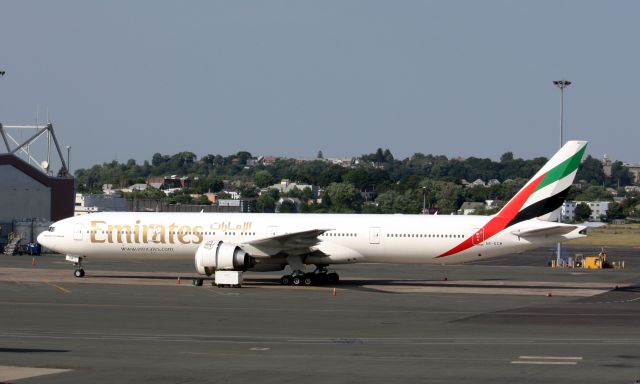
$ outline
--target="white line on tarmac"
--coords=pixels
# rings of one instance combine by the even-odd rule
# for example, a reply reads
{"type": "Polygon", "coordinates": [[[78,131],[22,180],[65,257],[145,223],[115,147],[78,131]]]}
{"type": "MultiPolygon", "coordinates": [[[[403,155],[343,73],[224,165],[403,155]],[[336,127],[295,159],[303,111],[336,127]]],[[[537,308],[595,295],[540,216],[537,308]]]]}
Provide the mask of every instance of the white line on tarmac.
{"type": "Polygon", "coordinates": [[[516,361],[511,361],[511,364],[521,364],[542,365],[575,365],[578,363],[574,361],[528,361],[526,360],[522,361],[518,360],[516,361]]]}
{"type": "Polygon", "coordinates": [[[568,356],[564,357],[558,356],[521,356],[518,358],[522,359],[526,359],[551,360],[581,360],[584,358],[580,357],[574,357],[568,356]]]}

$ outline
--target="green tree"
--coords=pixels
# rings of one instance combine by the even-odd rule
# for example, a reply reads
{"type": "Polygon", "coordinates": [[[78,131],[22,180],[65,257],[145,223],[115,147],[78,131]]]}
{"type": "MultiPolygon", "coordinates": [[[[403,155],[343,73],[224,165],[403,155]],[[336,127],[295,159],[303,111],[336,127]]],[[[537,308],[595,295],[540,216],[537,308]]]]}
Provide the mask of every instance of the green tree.
{"type": "Polygon", "coordinates": [[[255,173],[254,180],[257,186],[261,188],[265,188],[274,184],[274,180],[272,175],[269,171],[265,170],[260,170],[255,173]]]}
{"type": "Polygon", "coordinates": [[[624,219],[627,217],[624,213],[624,209],[622,205],[616,202],[611,202],[608,207],[606,218],[606,221],[610,222],[614,220],[624,219]]]}
{"type": "Polygon", "coordinates": [[[584,201],[609,201],[613,200],[613,197],[610,192],[609,192],[601,186],[594,185],[590,185],[583,188],[577,192],[577,194],[573,200],[584,201]]]}
{"type": "Polygon", "coordinates": [[[622,187],[630,185],[633,183],[633,176],[630,172],[628,167],[624,166],[622,162],[617,161],[612,164],[610,182],[610,186],[616,187],[617,186],[622,187]]]}
{"type": "Polygon", "coordinates": [[[286,199],[281,202],[279,210],[279,213],[297,213],[296,205],[291,201],[288,199],[286,199]]]}
{"type": "Polygon", "coordinates": [[[578,222],[588,221],[590,216],[591,216],[592,211],[588,204],[584,203],[578,203],[574,211],[574,219],[577,223],[578,222]]]}
{"type": "Polygon", "coordinates": [[[263,193],[259,195],[256,201],[256,208],[258,212],[267,213],[271,213],[275,212],[275,207],[276,201],[271,194],[267,193],[263,193]]]}
{"type": "Polygon", "coordinates": [[[351,183],[331,183],[325,190],[325,199],[329,205],[331,211],[336,212],[360,212],[362,205],[362,198],[360,193],[351,183]]]}
{"type": "Polygon", "coordinates": [[[576,180],[585,182],[593,185],[597,185],[601,186],[605,180],[605,177],[602,162],[598,159],[594,158],[590,155],[588,155],[581,164],[577,171],[576,180]]]}

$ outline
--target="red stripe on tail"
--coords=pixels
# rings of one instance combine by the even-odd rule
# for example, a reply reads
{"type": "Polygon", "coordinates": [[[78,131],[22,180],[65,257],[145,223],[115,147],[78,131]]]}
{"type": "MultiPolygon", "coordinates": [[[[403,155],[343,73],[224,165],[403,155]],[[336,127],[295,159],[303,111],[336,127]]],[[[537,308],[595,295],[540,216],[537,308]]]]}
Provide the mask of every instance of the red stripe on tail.
{"type": "Polygon", "coordinates": [[[473,240],[477,235],[484,239],[488,239],[503,230],[515,217],[529,198],[535,191],[546,175],[545,173],[537,179],[531,182],[505,205],[496,216],[491,219],[487,224],[471,236],[453,248],[436,258],[444,257],[458,253],[470,248],[475,244],[473,240]]]}

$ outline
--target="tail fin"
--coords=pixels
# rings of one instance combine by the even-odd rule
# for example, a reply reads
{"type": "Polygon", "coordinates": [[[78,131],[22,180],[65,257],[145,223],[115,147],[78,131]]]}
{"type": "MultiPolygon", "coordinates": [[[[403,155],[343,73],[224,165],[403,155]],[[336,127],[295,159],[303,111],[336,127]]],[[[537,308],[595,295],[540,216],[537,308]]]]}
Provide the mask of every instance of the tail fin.
{"type": "Polygon", "coordinates": [[[587,145],[587,141],[569,141],[545,164],[505,206],[480,229],[473,235],[438,257],[445,257],[465,250],[474,246],[477,238],[488,239],[506,228],[523,221],[539,217],[554,211],[561,206],[567,195],[576,174],[587,145]]]}
{"type": "Polygon", "coordinates": [[[587,145],[587,141],[569,141],[549,160],[501,210],[497,215],[503,219],[508,219],[507,227],[516,223],[548,214],[559,208],[565,200],[576,174],[587,145]]]}

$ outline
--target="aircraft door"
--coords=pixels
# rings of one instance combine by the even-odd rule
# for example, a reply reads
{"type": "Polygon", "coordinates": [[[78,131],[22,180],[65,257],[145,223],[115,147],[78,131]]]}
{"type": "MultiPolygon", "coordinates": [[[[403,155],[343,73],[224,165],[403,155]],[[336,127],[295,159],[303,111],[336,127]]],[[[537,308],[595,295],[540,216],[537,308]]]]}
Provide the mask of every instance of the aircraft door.
{"type": "Polygon", "coordinates": [[[80,240],[80,242],[83,238],[83,224],[78,223],[80,224],[75,224],[73,234],[74,240],[80,240]]]}
{"type": "Polygon", "coordinates": [[[378,227],[372,227],[371,226],[369,236],[370,234],[370,244],[379,244],[380,242],[380,228],[378,227]]]}

